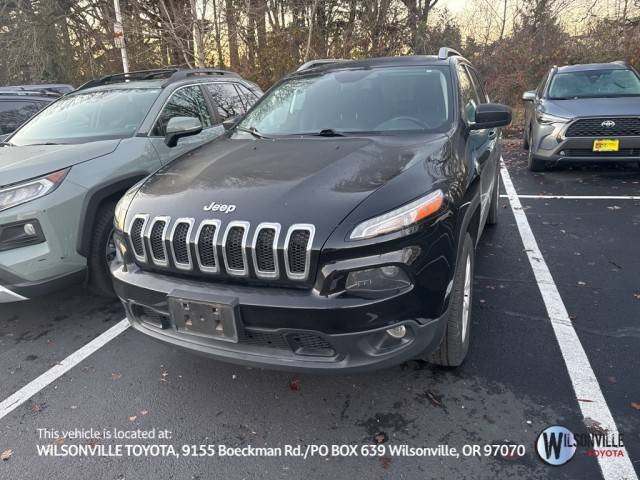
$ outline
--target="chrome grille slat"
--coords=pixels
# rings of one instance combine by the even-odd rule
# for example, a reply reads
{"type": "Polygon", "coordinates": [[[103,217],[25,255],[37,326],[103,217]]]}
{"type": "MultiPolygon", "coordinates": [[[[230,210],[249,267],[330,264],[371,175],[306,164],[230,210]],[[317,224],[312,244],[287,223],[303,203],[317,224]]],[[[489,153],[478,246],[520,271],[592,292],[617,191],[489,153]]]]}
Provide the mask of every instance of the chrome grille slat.
{"type": "Polygon", "coordinates": [[[281,229],[280,224],[264,222],[258,225],[254,234],[252,248],[254,267],[257,277],[266,279],[279,277],[278,259],[277,252],[278,241],[281,229]]]}
{"type": "Polygon", "coordinates": [[[130,224],[128,233],[135,259],[140,262],[146,262],[147,260],[146,250],[144,238],[145,229],[148,223],[149,215],[143,214],[134,216],[130,224]]]}
{"type": "Polygon", "coordinates": [[[285,241],[284,259],[287,277],[292,280],[305,280],[308,278],[310,266],[310,257],[313,240],[315,233],[315,226],[308,224],[294,224],[289,229],[285,241]]]}
{"type": "Polygon", "coordinates": [[[183,270],[192,270],[193,266],[191,257],[190,242],[191,233],[194,223],[194,219],[190,218],[178,218],[175,222],[170,235],[171,249],[174,263],[177,268],[183,270]]]}
{"type": "Polygon", "coordinates": [[[170,217],[155,217],[150,224],[150,228],[148,229],[147,238],[150,248],[150,256],[153,263],[159,266],[168,266],[168,254],[166,248],[166,235],[170,222],[170,217]]]}
{"type": "Polygon", "coordinates": [[[220,271],[217,251],[217,241],[220,229],[221,222],[218,220],[205,220],[200,223],[196,236],[196,257],[199,269],[204,272],[209,273],[217,273],[220,271]]]}
{"type": "Polygon", "coordinates": [[[223,256],[226,270],[228,274],[235,276],[240,276],[244,277],[248,276],[248,267],[246,251],[246,247],[249,228],[250,226],[248,222],[238,221],[232,221],[227,226],[223,240],[223,256]]]}

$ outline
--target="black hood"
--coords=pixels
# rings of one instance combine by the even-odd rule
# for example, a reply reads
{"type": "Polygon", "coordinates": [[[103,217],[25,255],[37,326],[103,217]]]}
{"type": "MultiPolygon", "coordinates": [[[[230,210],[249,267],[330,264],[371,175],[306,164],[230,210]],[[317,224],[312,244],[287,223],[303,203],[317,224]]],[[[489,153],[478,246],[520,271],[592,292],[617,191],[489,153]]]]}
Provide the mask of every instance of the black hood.
{"type": "MultiPolygon", "coordinates": [[[[140,190],[129,209],[129,216],[144,213],[154,216],[193,217],[197,222],[205,218],[218,218],[225,222],[236,220],[247,221],[254,225],[260,222],[278,222],[285,226],[295,223],[313,223],[320,234],[318,240],[325,239],[342,220],[371,194],[424,161],[435,152],[440,151],[448,138],[442,134],[427,136],[376,136],[366,137],[253,139],[249,140],[223,137],[177,160],[150,178],[140,190]],[[204,211],[204,207],[213,203],[236,206],[232,213],[204,211]]],[[[424,185],[425,193],[430,186],[424,185]]]]}

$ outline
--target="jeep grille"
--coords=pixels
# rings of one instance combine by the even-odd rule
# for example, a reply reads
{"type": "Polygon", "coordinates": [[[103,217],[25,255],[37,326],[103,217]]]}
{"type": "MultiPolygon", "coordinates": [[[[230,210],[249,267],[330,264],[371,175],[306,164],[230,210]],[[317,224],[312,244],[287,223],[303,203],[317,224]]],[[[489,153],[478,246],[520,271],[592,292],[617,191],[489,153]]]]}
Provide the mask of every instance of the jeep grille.
{"type": "Polygon", "coordinates": [[[254,228],[249,222],[233,221],[223,226],[219,220],[205,220],[198,224],[189,218],[151,217],[138,214],[131,223],[128,233],[129,240],[137,262],[142,268],[149,267],[186,272],[212,274],[223,274],[239,277],[266,279],[287,279],[295,281],[305,281],[309,279],[311,264],[311,255],[315,226],[308,224],[295,224],[287,228],[284,243],[280,241],[281,225],[277,223],[261,223],[254,228]]]}

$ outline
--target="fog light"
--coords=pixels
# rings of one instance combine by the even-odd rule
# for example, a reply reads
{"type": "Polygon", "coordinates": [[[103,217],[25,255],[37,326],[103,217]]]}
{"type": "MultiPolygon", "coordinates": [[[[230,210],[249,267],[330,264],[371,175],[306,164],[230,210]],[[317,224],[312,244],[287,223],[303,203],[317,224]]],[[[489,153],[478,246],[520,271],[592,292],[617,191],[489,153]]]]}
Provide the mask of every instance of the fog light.
{"type": "Polygon", "coordinates": [[[26,223],[23,228],[24,228],[25,235],[26,234],[30,236],[35,236],[37,232],[35,226],[31,223],[26,223]]]}
{"type": "Polygon", "coordinates": [[[390,336],[396,339],[398,339],[403,338],[406,334],[406,328],[404,325],[400,325],[386,330],[386,333],[390,336]]]}

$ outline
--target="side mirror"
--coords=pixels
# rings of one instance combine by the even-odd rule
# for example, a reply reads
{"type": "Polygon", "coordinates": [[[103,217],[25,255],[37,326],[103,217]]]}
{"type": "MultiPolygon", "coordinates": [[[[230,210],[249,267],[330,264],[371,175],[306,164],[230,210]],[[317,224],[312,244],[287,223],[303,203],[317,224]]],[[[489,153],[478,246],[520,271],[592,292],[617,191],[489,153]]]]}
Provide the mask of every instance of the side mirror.
{"type": "Polygon", "coordinates": [[[171,148],[177,146],[178,140],[182,138],[199,134],[202,130],[202,125],[199,119],[192,117],[172,117],[169,121],[167,125],[165,139],[165,144],[171,148]]]}
{"type": "Polygon", "coordinates": [[[475,117],[475,122],[470,125],[470,130],[475,130],[506,126],[510,124],[512,119],[512,112],[511,108],[505,105],[493,103],[488,103],[486,104],[481,104],[476,108],[475,117]]]}
{"type": "Polygon", "coordinates": [[[522,98],[523,101],[531,101],[531,102],[535,101],[536,97],[536,92],[534,91],[527,91],[523,93],[522,98]]]}

